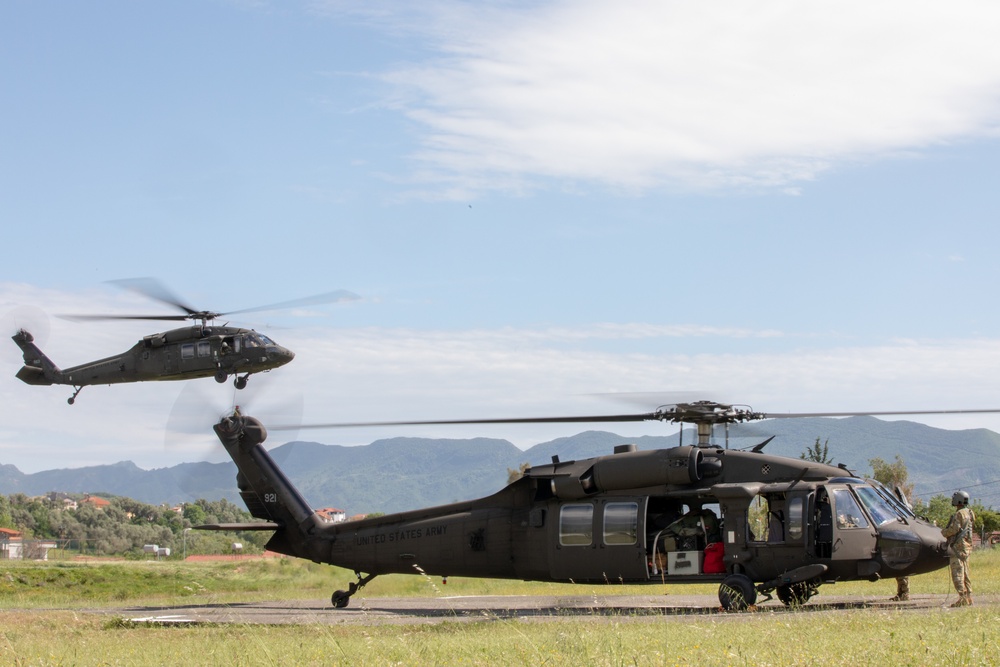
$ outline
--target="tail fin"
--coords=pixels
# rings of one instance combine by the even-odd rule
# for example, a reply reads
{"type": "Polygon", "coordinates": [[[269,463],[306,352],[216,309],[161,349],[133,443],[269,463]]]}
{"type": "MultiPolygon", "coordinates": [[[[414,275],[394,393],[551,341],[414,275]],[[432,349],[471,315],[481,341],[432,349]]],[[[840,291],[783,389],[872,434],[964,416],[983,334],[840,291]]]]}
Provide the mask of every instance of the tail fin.
{"type": "Polygon", "coordinates": [[[266,547],[273,551],[321,562],[320,540],[313,539],[319,534],[320,519],[271,458],[262,445],[268,435],[260,421],[237,414],[224,419],[213,428],[239,470],[237,480],[242,498],[253,516],[267,521],[277,530],[266,547]]]}
{"type": "Polygon", "coordinates": [[[21,350],[23,354],[24,366],[17,372],[16,377],[26,383],[32,385],[52,385],[62,371],[34,344],[33,336],[26,330],[20,329],[12,338],[21,350]]]}

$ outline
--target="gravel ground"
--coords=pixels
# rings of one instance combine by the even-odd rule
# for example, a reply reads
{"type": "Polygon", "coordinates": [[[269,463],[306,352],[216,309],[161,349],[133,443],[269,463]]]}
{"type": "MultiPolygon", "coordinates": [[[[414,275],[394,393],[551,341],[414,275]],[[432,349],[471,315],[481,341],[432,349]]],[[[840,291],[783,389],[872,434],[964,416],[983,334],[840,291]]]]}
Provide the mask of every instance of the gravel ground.
{"type": "MultiPolygon", "coordinates": [[[[667,620],[682,620],[697,616],[739,619],[750,613],[786,614],[831,613],[847,609],[893,609],[923,611],[945,607],[954,601],[954,596],[934,595],[916,595],[908,602],[891,602],[884,598],[839,597],[819,595],[801,607],[787,608],[776,599],[762,602],[747,612],[723,612],[714,596],[651,595],[647,596],[474,596],[419,598],[365,598],[358,594],[345,609],[333,609],[329,600],[277,601],[161,607],[132,607],[91,610],[95,613],[118,616],[140,622],[160,623],[321,624],[373,625],[384,624],[425,624],[510,619],[532,622],[572,619],[598,621],[636,619],[659,616],[667,620]]],[[[976,606],[996,606],[997,596],[976,599],[976,606]]]]}

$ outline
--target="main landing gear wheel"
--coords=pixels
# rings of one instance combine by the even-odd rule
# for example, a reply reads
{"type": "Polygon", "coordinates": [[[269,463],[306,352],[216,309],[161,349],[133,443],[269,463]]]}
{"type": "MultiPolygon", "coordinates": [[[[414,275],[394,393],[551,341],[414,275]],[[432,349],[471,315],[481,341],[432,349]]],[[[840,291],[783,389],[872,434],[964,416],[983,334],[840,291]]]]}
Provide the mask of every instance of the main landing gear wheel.
{"type": "Polygon", "coordinates": [[[794,606],[801,605],[807,602],[814,592],[809,585],[803,582],[778,586],[776,590],[778,598],[785,606],[794,606]]]}
{"type": "Polygon", "coordinates": [[[221,384],[227,382],[228,376],[224,371],[219,371],[215,374],[214,378],[216,382],[221,384]]]}
{"type": "Polygon", "coordinates": [[[331,601],[335,608],[346,608],[349,603],[351,595],[349,592],[342,590],[337,590],[332,594],[331,601]]]}
{"type": "Polygon", "coordinates": [[[732,574],[725,578],[719,588],[719,600],[723,608],[728,611],[744,611],[756,602],[757,592],[753,582],[749,577],[741,574],[732,574]]]}
{"type": "Polygon", "coordinates": [[[237,377],[234,381],[234,385],[237,390],[243,390],[247,385],[247,377],[237,377]]]}

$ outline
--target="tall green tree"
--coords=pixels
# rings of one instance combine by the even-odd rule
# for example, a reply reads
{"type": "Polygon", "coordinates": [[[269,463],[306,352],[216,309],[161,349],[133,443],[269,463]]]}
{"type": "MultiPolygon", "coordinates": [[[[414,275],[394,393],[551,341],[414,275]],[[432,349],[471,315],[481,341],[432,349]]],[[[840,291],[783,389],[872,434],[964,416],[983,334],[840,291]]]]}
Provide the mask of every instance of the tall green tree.
{"type": "Polygon", "coordinates": [[[525,472],[531,467],[530,463],[525,462],[520,464],[518,469],[507,468],[508,475],[507,484],[511,484],[524,476],[525,472]]]}
{"type": "Polygon", "coordinates": [[[0,495],[0,528],[8,528],[13,529],[14,527],[11,511],[11,507],[10,502],[6,495],[0,495]]]}
{"type": "Polygon", "coordinates": [[[878,457],[870,459],[868,462],[872,469],[872,478],[888,487],[889,489],[894,490],[898,487],[904,495],[908,502],[913,502],[913,494],[914,484],[909,480],[907,467],[901,456],[896,454],[894,462],[890,463],[878,457]]]}
{"type": "Polygon", "coordinates": [[[815,444],[807,448],[806,452],[800,454],[800,458],[804,460],[830,465],[835,465],[833,460],[829,455],[829,439],[822,443],[817,435],[815,444]]]}

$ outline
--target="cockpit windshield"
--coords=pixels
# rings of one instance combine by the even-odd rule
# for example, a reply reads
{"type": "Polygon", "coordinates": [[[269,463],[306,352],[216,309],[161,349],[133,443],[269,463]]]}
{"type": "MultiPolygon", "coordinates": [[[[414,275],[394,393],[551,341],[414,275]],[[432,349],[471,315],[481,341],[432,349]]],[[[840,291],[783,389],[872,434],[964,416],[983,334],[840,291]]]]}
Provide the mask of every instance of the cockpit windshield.
{"type": "Polygon", "coordinates": [[[246,347],[259,347],[274,346],[275,344],[270,338],[263,334],[252,332],[244,335],[244,339],[246,347]]]}
{"type": "Polygon", "coordinates": [[[877,527],[888,522],[903,518],[895,508],[871,486],[854,486],[854,489],[868,513],[877,527]]]}
{"type": "Polygon", "coordinates": [[[917,518],[911,507],[886,486],[880,482],[872,480],[872,485],[879,493],[891,506],[895,508],[898,513],[907,518],[917,518]]]}

